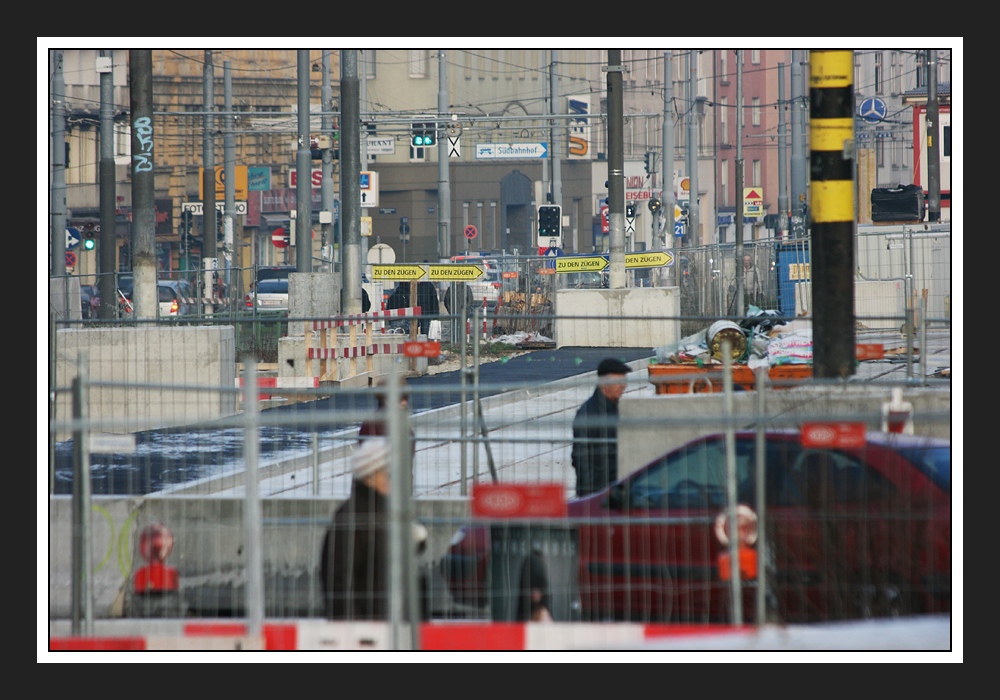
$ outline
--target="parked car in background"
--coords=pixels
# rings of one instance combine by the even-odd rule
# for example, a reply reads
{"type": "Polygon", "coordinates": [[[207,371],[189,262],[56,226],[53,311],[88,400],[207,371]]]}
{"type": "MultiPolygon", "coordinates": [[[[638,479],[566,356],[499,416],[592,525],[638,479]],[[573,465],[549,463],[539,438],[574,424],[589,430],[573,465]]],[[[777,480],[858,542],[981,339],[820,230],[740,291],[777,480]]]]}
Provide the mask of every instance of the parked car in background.
{"type": "Polygon", "coordinates": [[[157,283],[157,288],[160,317],[189,315],[197,312],[197,308],[194,302],[194,291],[190,283],[185,280],[162,280],[157,283]]]}
{"type": "Polygon", "coordinates": [[[289,282],[287,277],[266,279],[258,281],[254,288],[246,297],[245,302],[248,309],[256,308],[257,311],[288,311],[288,288],[289,282]]]}
{"type": "MultiPolygon", "coordinates": [[[[735,433],[737,497],[741,513],[739,531],[744,620],[756,620],[756,583],[760,569],[766,572],[769,617],[785,623],[951,611],[951,445],[946,439],[868,432],[864,446],[857,449],[822,449],[802,446],[799,430],[770,430],[765,435],[765,522],[767,561],[756,561],[759,536],[756,514],[755,431],[735,433]]],[[[675,449],[600,492],[568,502],[568,517],[579,529],[578,579],[583,620],[675,621],[689,623],[732,622],[730,582],[722,572],[728,568],[726,448],[725,435],[710,435],[675,449]]],[[[461,604],[489,611],[489,527],[482,525],[460,530],[440,565],[452,596],[461,604]]]]}
{"type": "Polygon", "coordinates": [[[565,286],[565,288],[586,289],[595,289],[607,287],[607,279],[600,271],[582,271],[580,272],[566,273],[562,275],[565,286]]]}
{"type": "Polygon", "coordinates": [[[296,271],[296,266],[266,266],[257,268],[257,274],[255,282],[251,284],[251,290],[255,284],[270,279],[288,279],[288,275],[296,271]]]}

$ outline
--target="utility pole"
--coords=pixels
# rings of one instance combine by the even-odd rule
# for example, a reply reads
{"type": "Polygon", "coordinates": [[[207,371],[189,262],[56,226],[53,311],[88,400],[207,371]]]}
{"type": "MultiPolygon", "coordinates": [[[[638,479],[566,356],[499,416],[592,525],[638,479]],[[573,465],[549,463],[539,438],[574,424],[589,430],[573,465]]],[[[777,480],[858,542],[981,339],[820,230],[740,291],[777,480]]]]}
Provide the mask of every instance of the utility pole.
{"type": "Polygon", "coordinates": [[[688,222],[690,241],[697,245],[700,241],[700,225],[698,171],[698,109],[700,105],[697,94],[697,74],[698,50],[690,49],[688,55],[688,95],[689,99],[688,122],[688,147],[689,207],[688,222]]]}
{"type": "Polygon", "coordinates": [[[804,144],[804,109],[803,76],[804,52],[800,50],[793,50],[791,72],[792,112],[791,139],[791,190],[792,196],[790,229],[792,238],[797,239],[805,238],[806,233],[805,211],[806,179],[804,144]]]}
{"type": "Polygon", "coordinates": [[[743,92],[743,49],[735,50],[737,69],[737,134],[736,138],[737,152],[735,163],[736,167],[736,204],[735,259],[734,263],[736,279],[736,301],[735,316],[742,318],[744,314],[744,289],[743,242],[744,227],[743,208],[743,196],[745,172],[742,150],[744,115],[743,92]]]}
{"type": "Polygon", "coordinates": [[[321,92],[322,107],[323,115],[321,119],[321,132],[330,138],[329,147],[322,149],[322,156],[321,169],[322,173],[321,186],[321,215],[320,220],[322,245],[334,246],[335,242],[333,232],[334,228],[333,219],[334,202],[333,161],[333,153],[334,147],[332,114],[333,109],[330,64],[330,50],[323,50],[321,60],[322,67],[321,72],[322,79],[321,92]]]}
{"type": "Polygon", "coordinates": [[[447,147],[440,144],[440,136],[447,133],[442,127],[442,121],[449,112],[448,70],[445,50],[438,50],[438,91],[437,95],[438,111],[437,135],[435,141],[438,145],[438,250],[439,260],[448,260],[451,256],[450,222],[451,212],[450,177],[447,147]]]}
{"type": "MultiPolygon", "coordinates": [[[[359,116],[368,109],[367,78],[367,68],[365,64],[365,49],[358,50],[359,58],[359,77],[360,91],[359,116]]],[[[359,132],[360,164],[360,171],[368,171],[367,129],[363,132],[359,132]]],[[[364,270],[368,264],[369,237],[376,234],[369,229],[369,236],[360,236],[361,247],[360,252],[362,269],[364,270]]]]}
{"type": "MultiPolygon", "coordinates": [[[[662,212],[664,216],[663,243],[666,249],[673,249],[675,240],[674,232],[675,220],[674,211],[676,203],[673,172],[674,166],[674,121],[673,98],[673,73],[672,50],[664,52],[664,91],[662,141],[662,177],[661,181],[662,191],[662,212]]],[[[678,268],[679,264],[675,259],[674,266],[661,268],[664,272],[661,278],[661,284],[669,282],[670,271],[678,268]]]]}
{"type": "MultiPolygon", "coordinates": [[[[204,277],[204,288],[203,297],[209,299],[214,298],[214,272],[217,267],[217,232],[216,234],[214,135],[215,128],[214,117],[214,68],[211,50],[206,50],[204,54],[205,58],[203,69],[203,108],[205,112],[203,119],[203,158],[202,201],[203,245],[202,249],[204,277]]],[[[211,313],[215,307],[210,303],[205,305],[205,311],[211,313]]]]}
{"type": "Polygon", "coordinates": [[[360,250],[360,219],[361,215],[360,198],[360,119],[358,61],[356,48],[341,50],[341,194],[344,244],[343,283],[341,298],[342,312],[346,314],[358,314],[362,312],[362,264],[360,250]]]}
{"type": "Polygon", "coordinates": [[[926,120],[928,175],[928,222],[939,222],[941,217],[940,173],[939,114],[939,103],[937,93],[937,67],[936,50],[926,50],[926,62],[928,93],[926,120]]]}
{"type": "Polygon", "coordinates": [[[132,258],[134,318],[139,319],[157,318],[158,312],[158,298],[156,290],[154,172],[154,141],[152,85],[152,50],[131,50],[130,55],[130,92],[132,179],[131,185],[132,197],[132,258]]]}
{"type": "Polygon", "coordinates": [[[786,127],[785,114],[786,110],[785,101],[784,64],[778,63],[779,124],[778,129],[778,169],[779,191],[778,195],[779,231],[788,231],[788,225],[787,164],[786,127]]]}
{"type": "Polygon", "coordinates": [[[51,101],[52,101],[51,131],[52,135],[51,228],[51,275],[61,277],[66,275],[65,247],[66,243],[66,196],[65,173],[66,166],[65,127],[66,97],[63,71],[64,51],[54,49],[52,57],[53,64],[51,101]]]}
{"type": "Polygon", "coordinates": [[[225,207],[224,232],[225,283],[228,287],[231,283],[231,270],[233,266],[234,245],[235,241],[234,230],[236,214],[235,207],[235,138],[234,133],[235,121],[233,113],[231,62],[227,59],[224,63],[224,107],[226,114],[225,118],[227,127],[224,134],[224,189],[225,207]]]}
{"type": "Polygon", "coordinates": [[[312,183],[311,178],[310,121],[310,71],[309,50],[297,50],[297,75],[298,147],[296,153],[297,186],[295,191],[297,196],[295,230],[296,273],[310,273],[312,250],[311,227],[312,223],[311,204],[312,183]]]}
{"type": "Polygon", "coordinates": [[[854,134],[853,51],[812,51],[810,63],[810,148],[812,241],[811,258],[813,320],[813,376],[819,379],[847,378],[855,372],[854,261],[855,212],[854,207],[854,134]]]}
{"type": "Polygon", "coordinates": [[[98,70],[100,77],[100,155],[99,178],[100,227],[98,256],[98,287],[101,300],[99,316],[102,320],[113,320],[117,315],[116,282],[116,192],[114,150],[114,115],[113,50],[101,50],[101,56],[98,60],[98,70]]]}
{"type": "Polygon", "coordinates": [[[607,83],[608,127],[608,175],[610,244],[609,249],[609,289],[623,289],[625,285],[624,220],[625,211],[624,200],[624,186],[623,105],[621,57],[621,50],[608,50],[607,83]]]}
{"type": "MultiPolygon", "coordinates": [[[[561,156],[560,144],[561,139],[556,121],[552,119],[550,134],[550,150],[552,162],[552,204],[559,205],[561,213],[562,201],[561,156]]],[[[559,75],[556,67],[559,55],[558,50],[551,50],[550,73],[551,111],[554,114],[560,113],[559,102],[559,75]]],[[[562,226],[560,221],[560,231],[562,231],[562,226]]]]}

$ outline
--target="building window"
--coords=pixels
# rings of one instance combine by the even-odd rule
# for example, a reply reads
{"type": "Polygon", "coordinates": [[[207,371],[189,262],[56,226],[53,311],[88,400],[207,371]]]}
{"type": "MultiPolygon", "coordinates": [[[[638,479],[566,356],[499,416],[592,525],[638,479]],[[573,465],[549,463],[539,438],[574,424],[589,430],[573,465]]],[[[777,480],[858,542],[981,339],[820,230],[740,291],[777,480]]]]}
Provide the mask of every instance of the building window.
{"type": "Polygon", "coordinates": [[[730,78],[728,71],[728,50],[721,50],[719,53],[719,70],[720,82],[723,84],[729,84],[730,78]]]}
{"type": "Polygon", "coordinates": [[[901,58],[898,52],[894,51],[890,53],[890,95],[896,95],[900,94],[901,76],[901,58]]]}
{"type": "Polygon", "coordinates": [[[726,207],[730,205],[729,188],[729,160],[721,160],[720,183],[723,199],[722,206],[726,207]]]}
{"type": "Polygon", "coordinates": [[[721,142],[727,144],[732,142],[729,135],[728,124],[728,97],[722,97],[719,104],[720,126],[720,132],[721,142]]]}
{"type": "Polygon", "coordinates": [[[756,49],[751,50],[751,64],[756,65],[760,63],[760,50],[756,49]]]}
{"type": "MultiPolygon", "coordinates": [[[[854,74],[853,83],[856,90],[860,89],[861,83],[861,57],[859,53],[855,52],[853,55],[854,63],[854,74]]],[[[808,77],[806,79],[808,82],[808,77]]]]}
{"type": "Polygon", "coordinates": [[[751,113],[752,117],[752,122],[751,122],[753,126],[760,126],[761,122],[761,113],[760,98],[754,97],[752,100],[752,109],[751,113]]]}
{"type": "Polygon", "coordinates": [[[752,165],[752,182],[750,186],[757,187],[762,187],[762,178],[761,161],[758,159],[754,159],[752,165]]]}
{"type": "Polygon", "coordinates": [[[413,50],[409,50],[409,78],[426,78],[428,74],[428,50],[424,49],[417,49],[413,50]]]}
{"type": "Polygon", "coordinates": [[[877,94],[882,94],[883,90],[883,73],[882,52],[876,52],[874,56],[874,92],[877,94]]]}
{"type": "Polygon", "coordinates": [[[365,75],[367,79],[376,79],[376,50],[372,49],[364,49],[362,52],[362,58],[364,65],[365,75]]]}

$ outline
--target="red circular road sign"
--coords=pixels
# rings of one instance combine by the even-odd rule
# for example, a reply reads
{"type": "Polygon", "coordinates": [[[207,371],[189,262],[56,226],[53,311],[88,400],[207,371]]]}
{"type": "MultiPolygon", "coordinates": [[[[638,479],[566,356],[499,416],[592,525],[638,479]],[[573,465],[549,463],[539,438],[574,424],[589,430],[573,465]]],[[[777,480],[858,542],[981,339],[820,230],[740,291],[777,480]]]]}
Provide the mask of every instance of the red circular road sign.
{"type": "Polygon", "coordinates": [[[66,251],[65,256],[65,263],[66,267],[74,267],[77,261],[76,254],[72,251],[66,251]]]}
{"type": "Polygon", "coordinates": [[[473,225],[468,225],[464,230],[464,234],[467,239],[472,239],[476,238],[477,234],[477,228],[473,225]]]}
{"type": "Polygon", "coordinates": [[[277,228],[272,235],[272,243],[279,248],[286,248],[289,244],[289,236],[283,228],[277,228]]]}

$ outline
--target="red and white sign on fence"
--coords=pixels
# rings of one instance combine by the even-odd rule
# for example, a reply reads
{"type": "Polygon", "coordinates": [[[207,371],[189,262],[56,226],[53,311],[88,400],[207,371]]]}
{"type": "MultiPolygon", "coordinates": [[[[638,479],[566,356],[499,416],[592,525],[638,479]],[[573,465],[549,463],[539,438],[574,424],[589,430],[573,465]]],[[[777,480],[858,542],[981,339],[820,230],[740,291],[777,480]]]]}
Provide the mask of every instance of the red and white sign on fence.
{"type": "Polygon", "coordinates": [[[565,486],[557,483],[539,483],[535,484],[475,484],[473,488],[472,503],[473,516],[488,518],[540,518],[563,517],[567,514],[565,495],[565,486]]]}
{"type": "Polygon", "coordinates": [[[830,448],[863,448],[866,443],[866,425],[862,422],[806,422],[801,425],[800,439],[803,447],[830,448]]]}

